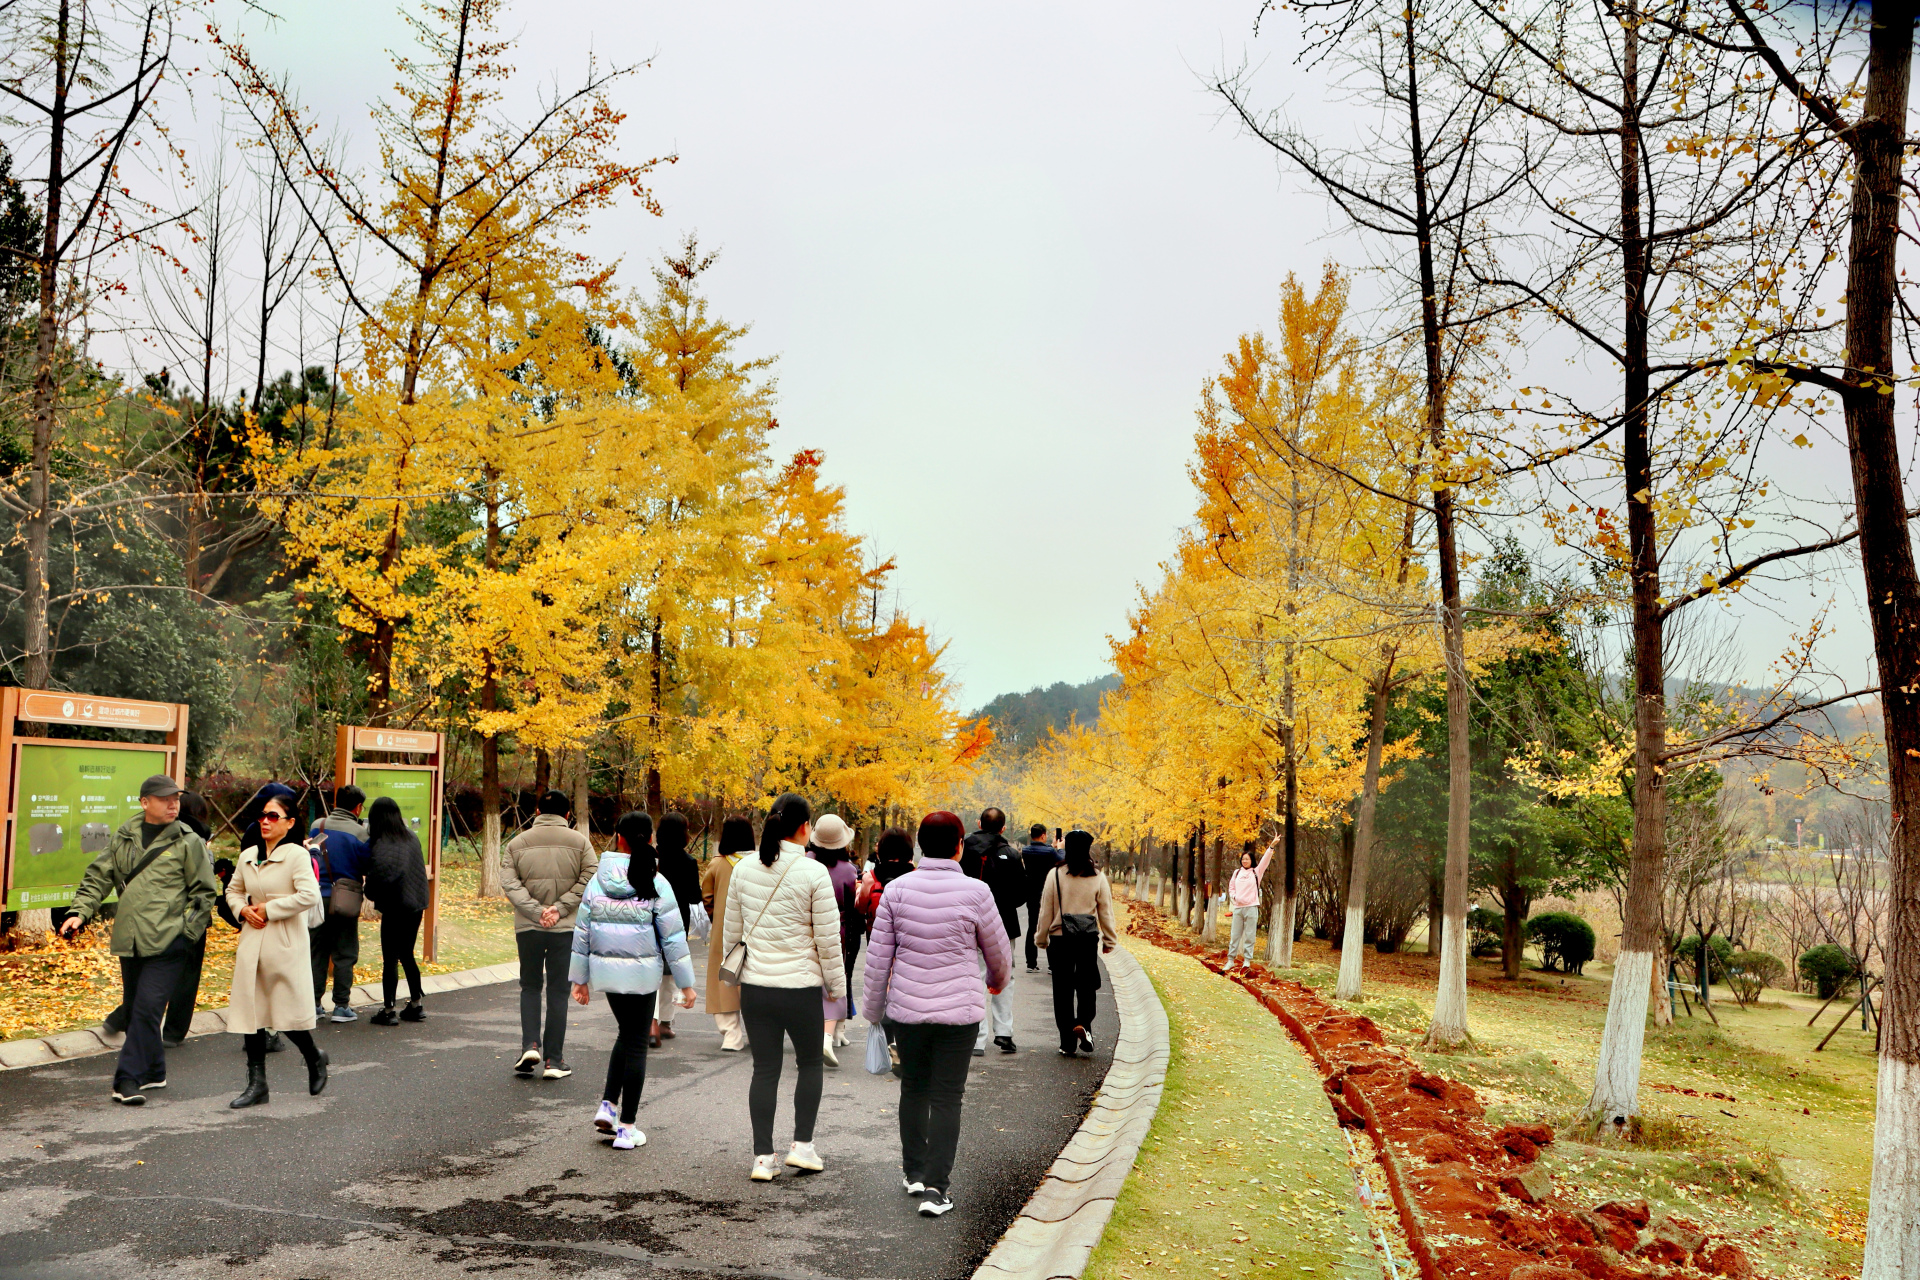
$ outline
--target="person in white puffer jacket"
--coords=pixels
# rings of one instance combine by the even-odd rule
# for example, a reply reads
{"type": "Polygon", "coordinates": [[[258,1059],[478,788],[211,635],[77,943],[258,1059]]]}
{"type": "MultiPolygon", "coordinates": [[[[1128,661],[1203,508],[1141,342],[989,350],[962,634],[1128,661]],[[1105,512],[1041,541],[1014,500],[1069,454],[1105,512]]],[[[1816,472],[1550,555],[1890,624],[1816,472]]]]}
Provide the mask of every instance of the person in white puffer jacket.
{"type": "Polygon", "coordinates": [[[740,969],[740,1013],[747,1032],[754,1065],[748,1100],[756,1154],[750,1176],[755,1181],[770,1181],[782,1171],[774,1151],[773,1132],[785,1038],[792,1039],[797,1069],[794,1138],[784,1164],[815,1173],[824,1167],[812,1140],[823,1085],[824,999],[845,999],[847,988],[842,956],[840,913],[828,869],[806,856],[812,811],[801,797],[784,793],[774,804],[762,829],[758,858],[742,858],[732,872],[728,887],[721,954],[729,967],[738,961],[735,949],[744,943],[745,957],[740,969]]]}

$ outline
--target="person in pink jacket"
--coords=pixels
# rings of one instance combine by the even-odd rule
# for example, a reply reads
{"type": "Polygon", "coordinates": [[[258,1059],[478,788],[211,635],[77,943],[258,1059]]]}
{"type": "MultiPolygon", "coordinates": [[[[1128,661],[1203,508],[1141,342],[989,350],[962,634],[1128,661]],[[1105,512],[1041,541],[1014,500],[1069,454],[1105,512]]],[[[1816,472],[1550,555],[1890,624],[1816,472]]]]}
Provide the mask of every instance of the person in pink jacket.
{"type": "Polygon", "coordinates": [[[944,811],[928,814],[921,822],[915,839],[922,854],[920,868],[889,883],[882,897],[868,944],[862,1007],[871,1023],[887,1025],[899,1054],[901,1087],[899,1112],[904,1190],[919,1199],[920,1214],[934,1218],[951,1211],[950,1178],[958,1141],[965,1084],[975,1038],[986,1011],[986,996],[1003,990],[1012,978],[1012,953],[1002,919],[986,883],[966,877],[957,861],[966,829],[957,815],[944,811]],[[988,973],[984,991],[979,977],[982,958],[988,973]]]}
{"type": "Polygon", "coordinates": [[[1257,935],[1260,899],[1260,883],[1273,857],[1276,842],[1270,843],[1256,866],[1251,850],[1244,850],[1240,856],[1240,865],[1231,876],[1228,889],[1231,923],[1228,968],[1232,967],[1237,958],[1243,967],[1251,963],[1257,935]]]}

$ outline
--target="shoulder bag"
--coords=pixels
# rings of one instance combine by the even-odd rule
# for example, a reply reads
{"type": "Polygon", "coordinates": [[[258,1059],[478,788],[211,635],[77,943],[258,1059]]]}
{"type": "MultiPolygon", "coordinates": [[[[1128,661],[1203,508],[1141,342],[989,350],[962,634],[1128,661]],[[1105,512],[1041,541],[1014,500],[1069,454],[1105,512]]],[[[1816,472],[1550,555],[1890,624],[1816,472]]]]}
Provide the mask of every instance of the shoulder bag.
{"type": "MultiPolygon", "coordinates": [[[[747,939],[770,907],[792,866],[799,859],[793,858],[781,873],[762,908],[756,914],[753,924],[743,929],[742,938],[726,953],[719,970],[719,976],[723,982],[733,986],[741,985],[745,965],[747,961],[747,939]]],[[[735,892],[730,884],[729,893],[735,892]]]]}
{"type": "Polygon", "coordinates": [[[1065,913],[1064,908],[1064,891],[1060,870],[1056,867],[1055,871],[1057,900],[1061,908],[1061,932],[1063,937],[1072,939],[1091,938],[1098,934],[1098,923],[1095,915],[1087,913],[1065,913]]]}

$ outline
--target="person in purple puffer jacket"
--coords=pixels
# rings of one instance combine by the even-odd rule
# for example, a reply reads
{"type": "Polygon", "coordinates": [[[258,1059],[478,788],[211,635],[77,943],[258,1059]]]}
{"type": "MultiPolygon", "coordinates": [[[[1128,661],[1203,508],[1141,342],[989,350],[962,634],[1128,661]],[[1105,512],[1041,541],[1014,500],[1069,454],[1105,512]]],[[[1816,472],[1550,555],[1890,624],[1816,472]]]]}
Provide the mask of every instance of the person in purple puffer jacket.
{"type": "Polygon", "coordinates": [[[1012,978],[1012,955],[1006,930],[987,884],[966,876],[957,861],[966,830],[957,815],[942,811],[925,816],[915,837],[923,858],[918,869],[891,882],[882,896],[868,945],[862,1006],[870,1022],[887,1024],[899,1055],[901,1087],[899,1117],[905,1191],[920,1198],[919,1213],[934,1218],[952,1210],[949,1181],[957,1147],[966,1077],[978,1028],[986,1013],[986,994],[1002,991],[1012,978]],[[980,981],[980,960],[985,959],[986,991],[980,981]]]}

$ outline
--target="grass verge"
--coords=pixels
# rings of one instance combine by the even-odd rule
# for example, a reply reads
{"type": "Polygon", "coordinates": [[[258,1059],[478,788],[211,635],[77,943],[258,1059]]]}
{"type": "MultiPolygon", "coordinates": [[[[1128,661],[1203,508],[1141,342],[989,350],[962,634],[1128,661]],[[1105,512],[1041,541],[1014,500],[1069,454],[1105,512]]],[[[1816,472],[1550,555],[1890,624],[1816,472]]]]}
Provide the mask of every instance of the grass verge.
{"type": "Polygon", "coordinates": [[[1376,1279],[1382,1273],[1355,1190],[1345,1141],[1328,1105],[1318,1073],[1269,1012],[1192,960],[1129,937],[1122,942],[1141,961],[1166,1007],[1171,1028],[1171,1052],[1165,1088],[1158,1114],[1085,1273],[1088,1280],[1135,1280],[1150,1276],[1266,1275],[1376,1279]]]}

